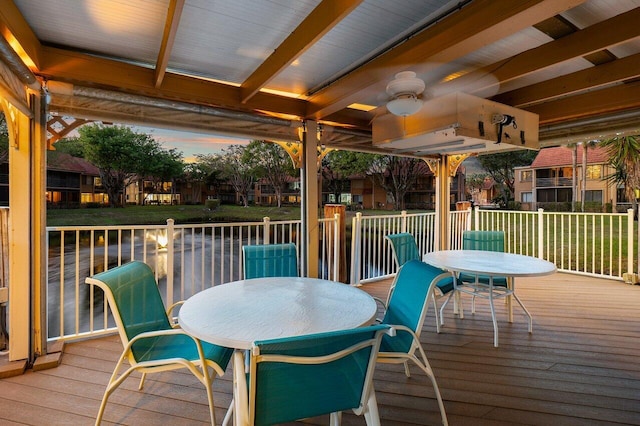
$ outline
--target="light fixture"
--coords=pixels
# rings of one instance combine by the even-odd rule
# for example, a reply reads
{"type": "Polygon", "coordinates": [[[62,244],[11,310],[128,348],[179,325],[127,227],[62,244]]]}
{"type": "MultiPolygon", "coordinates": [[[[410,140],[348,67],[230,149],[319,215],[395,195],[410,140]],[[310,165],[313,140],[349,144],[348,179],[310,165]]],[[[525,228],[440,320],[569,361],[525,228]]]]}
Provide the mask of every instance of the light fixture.
{"type": "Polygon", "coordinates": [[[394,80],[388,83],[386,90],[387,94],[392,98],[386,105],[388,110],[393,114],[399,116],[406,116],[414,114],[421,109],[423,102],[417,96],[423,92],[425,88],[425,84],[421,79],[417,78],[415,72],[409,71],[404,71],[396,74],[394,80]]]}

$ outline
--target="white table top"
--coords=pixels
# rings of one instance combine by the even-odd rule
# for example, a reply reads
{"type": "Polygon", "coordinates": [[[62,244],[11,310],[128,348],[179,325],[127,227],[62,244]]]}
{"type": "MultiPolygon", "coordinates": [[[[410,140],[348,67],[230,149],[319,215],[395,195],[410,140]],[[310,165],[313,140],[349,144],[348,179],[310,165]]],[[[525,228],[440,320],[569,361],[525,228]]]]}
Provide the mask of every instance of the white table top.
{"type": "Polygon", "coordinates": [[[534,257],[516,254],[489,251],[473,250],[445,250],[428,253],[423,256],[423,261],[437,267],[457,272],[465,272],[475,274],[481,274],[510,277],[537,276],[550,274],[556,272],[556,268],[554,264],[545,260],[534,257]]]}
{"type": "Polygon", "coordinates": [[[320,279],[292,277],[279,277],[275,278],[260,278],[237,281],[212,287],[196,294],[188,299],[181,307],[179,313],[179,322],[182,329],[202,340],[223,346],[239,349],[250,349],[253,341],[353,328],[372,323],[377,311],[377,306],[373,298],[365,292],[349,285],[320,279]]]}

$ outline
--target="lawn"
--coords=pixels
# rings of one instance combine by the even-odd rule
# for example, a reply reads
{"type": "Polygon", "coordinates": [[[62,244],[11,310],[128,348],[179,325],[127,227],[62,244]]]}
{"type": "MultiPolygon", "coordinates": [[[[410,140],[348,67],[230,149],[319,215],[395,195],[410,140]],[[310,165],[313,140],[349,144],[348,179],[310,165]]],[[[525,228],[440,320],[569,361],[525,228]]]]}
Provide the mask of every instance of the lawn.
{"type": "MultiPolygon", "coordinates": [[[[127,206],[123,208],[91,208],[69,209],[48,209],[47,214],[47,226],[94,226],[117,225],[145,225],[166,224],[166,220],[170,218],[174,220],[176,224],[217,222],[249,222],[262,221],[265,216],[273,220],[300,220],[300,207],[287,205],[280,208],[272,206],[251,206],[246,208],[238,205],[222,205],[212,211],[201,205],[165,205],[151,206],[127,206]]],[[[398,214],[398,211],[384,210],[366,210],[361,212],[366,215],[398,214]]],[[[347,211],[348,221],[356,212],[347,211]]]]}
{"type": "Polygon", "coordinates": [[[177,224],[192,223],[223,222],[254,221],[260,221],[265,217],[269,217],[274,220],[291,220],[300,219],[300,207],[296,206],[274,207],[253,207],[246,208],[234,205],[223,205],[212,211],[201,205],[187,205],[161,206],[127,206],[123,208],[92,208],[70,209],[48,209],[47,214],[47,226],[94,226],[117,225],[142,225],[165,224],[168,218],[174,219],[177,224]]]}

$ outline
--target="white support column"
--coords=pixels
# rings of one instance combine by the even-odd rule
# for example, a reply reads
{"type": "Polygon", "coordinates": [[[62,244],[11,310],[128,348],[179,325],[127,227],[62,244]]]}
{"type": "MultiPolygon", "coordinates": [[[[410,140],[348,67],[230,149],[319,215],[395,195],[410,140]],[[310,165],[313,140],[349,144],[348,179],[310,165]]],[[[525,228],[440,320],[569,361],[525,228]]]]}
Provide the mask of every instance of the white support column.
{"type": "Polygon", "coordinates": [[[437,233],[436,248],[439,250],[448,250],[450,243],[450,226],[449,222],[450,210],[450,187],[449,164],[449,160],[447,155],[442,155],[437,163],[436,188],[436,225],[437,233]]]}
{"type": "Polygon", "coordinates": [[[9,360],[14,361],[26,359],[33,360],[35,354],[41,354],[46,351],[45,302],[46,269],[45,265],[46,229],[46,116],[45,109],[41,102],[41,93],[31,92],[29,100],[32,117],[27,116],[9,104],[8,109],[7,122],[9,129],[9,177],[10,185],[9,204],[10,208],[9,231],[10,248],[9,253],[9,360]]]}
{"type": "Polygon", "coordinates": [[[317,133],[318,127],[316,121],[306,121],[306,130],[303,134],[302,140],[303,144],[303,154],[301,174],[302,180],[302,240],[303,276],[314,277],[318,276],[319,235],[318,208],[318,175],[317,147],[319,143],[317,133]]]}

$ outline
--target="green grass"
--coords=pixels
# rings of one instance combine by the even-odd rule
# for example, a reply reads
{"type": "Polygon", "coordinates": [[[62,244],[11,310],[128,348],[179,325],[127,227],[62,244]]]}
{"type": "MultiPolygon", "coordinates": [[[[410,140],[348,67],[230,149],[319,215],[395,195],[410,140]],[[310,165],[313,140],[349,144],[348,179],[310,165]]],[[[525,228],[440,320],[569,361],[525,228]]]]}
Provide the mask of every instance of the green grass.
{"type": "Polygon", "coordinates": [[[296,206],[288,206],[280,208],[274,207],[257,207],[253,206],[248,208],[232,205],[223,205],[213,211],[208,210],[202,205],[178,205],[176,206],[128,206],[121,208],[51,209],[47,211],[47,226],[94,226],[117,225],[143,225],[166,224],[167,219],[174,219],[177,224],[192,223],[223,222],[254,221],[260,221],[265,217],[269,217],[273,220],[293,220],[300,219],[300,208],[296,206]]]}
{"type": "MultiPolygon", "coordinates": [[[[127,206],[123,208],[92,208],[70,209],[48,209],[47,214],[47,226],[88,226],[123,225],[149,225],[166,224],[166,220],[172,218],[177,224],[194,223],[223,222],[249,222],[262,221],[264,217],[268,217],[272,220],[297,220],[301,218],[300,207],[287,205],[280,208],[269,206],[255,206],[245,207],[234,205],[222,205],[212,212],[202,205],[152,206],[127,206]]],[[[387,210],[362,210],[363,215],[388,215],[399,214],[399,211],[387,210]]],[[[349,222],[356,212],[347,211],[347,219],[349,222]]]]}

